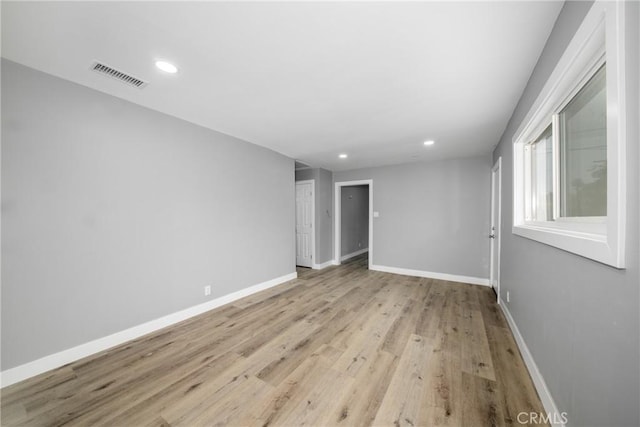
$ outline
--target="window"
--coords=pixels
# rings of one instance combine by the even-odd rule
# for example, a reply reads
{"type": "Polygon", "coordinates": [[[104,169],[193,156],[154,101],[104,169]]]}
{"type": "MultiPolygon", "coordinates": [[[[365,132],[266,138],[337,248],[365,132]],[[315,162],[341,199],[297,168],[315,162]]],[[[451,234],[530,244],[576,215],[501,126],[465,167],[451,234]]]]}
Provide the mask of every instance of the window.
{"type": "Polygon", "coordinates": [[[535,141],[525,147],[526,163],[527,170],[525,173],[531,177],[530,185],[527,185],[528,197],[525,198],[527,205],[527,212],[526,219],[529,221],[551,221],[554,219],[553,206],[553,156],[552,133],[552,128],[550,125],[535,141]]]}
{"type": "Polygon", "coordinates": [[[606,153],[607,144],[606,127],[606,66],[602,66],[595,75],[567,105],[559,115],[560,153],[560,202],[560,217],[606,217],[607,188],[606,183],[607,158],[606,153]]]}
{"type": "Polygon", "coordinates": [[[514,234],[539,241],[620,268],[624,268],[625,188],[625,157],[624,50],[624,2],[596,1],[589,12],[514,138],[514,234]]]}

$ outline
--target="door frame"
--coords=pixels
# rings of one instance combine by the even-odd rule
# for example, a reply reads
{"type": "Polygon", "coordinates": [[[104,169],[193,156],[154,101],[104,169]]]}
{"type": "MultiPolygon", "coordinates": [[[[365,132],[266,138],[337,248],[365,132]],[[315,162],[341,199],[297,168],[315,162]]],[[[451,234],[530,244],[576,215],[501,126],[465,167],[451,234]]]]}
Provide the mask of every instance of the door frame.
{"type": "MultiPolygon", "coordinates": [[[[315,209],[315,179],[310,179],[308,180],[295,181],[296,190],[298,184],[311,184],[311,250],[311,265],[308,267],[313,269],[316,264],[316,260],[315,253],[316,251],[315,244],[316,222],[315,218],[316,214],[315,209]]],[[[297,237],[296,240],[296,266],[298,266],[297,261],[297,237]]],[[[297,222],[297,218],[295,218],[295,227],[297,228],[297,222]]],[[[295,231],[297,235],[297,229],[295,231]]]]}
{"type": "Polygon", "coordinates": [[[369,217],[368,244],[368,268],[371,269],[373,260],[373,180],[370,179],[362,180],[335,182],[335,187],[334,194],[335,198],[334,205],[334,256],[333,265],[341,265],[340,255],[341,249],[341,199],[342,187],[362,185],[368,185],[369,191],[369,196],[368,213],[369,217]]]}
{"type": "MultiPolygon", "coordinates": [[[[502,157],[500,156],[492,167],[491,180],[491,200],[490,227],[497,229],[497,237],[490,240],[490,285],[496,291],[498,305],[500,303],[500,275],[501,253],[501,238],[502,230],[501,226],[502,222],[501,214],[502,210],[502,157]],[[494,217],[497,222],[494,224],[494,217]],[[497,204],[497,213],[495,210],[497,204]],[[497,260],[497,269],[496,266],[496,258],[497,260]],[[494,288],[494,282],[496,285],[494,288]]],[[[491,235],[493,230],[489,230],[491,235]]]]}

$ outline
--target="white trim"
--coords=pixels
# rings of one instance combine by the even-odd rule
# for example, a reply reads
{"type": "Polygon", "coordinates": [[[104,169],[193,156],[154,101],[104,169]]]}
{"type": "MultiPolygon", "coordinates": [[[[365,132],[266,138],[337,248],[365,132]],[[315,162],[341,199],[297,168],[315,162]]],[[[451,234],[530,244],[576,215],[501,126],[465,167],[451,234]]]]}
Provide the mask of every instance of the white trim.
{"type": "Polygon", "coordinates": [[[362,254],[368,252],[368,248],[366,248],[341,256],[340,260],[343,261],[344,261],[362,254]]]}
{"type": "MultiPolygon", "coordinates": [[[[514,135],[513,233],[534,240],[589,258],[620,269],[625,268],[626,192],[626,155],[625,40],[625,2],[615,2],[596,0],[557,65],[541,92],[514,135]],[[607,137],[607,214],[602,224],[588,223],[569,218],[562,218],[562,221],[535,223],[526,220],[524,206],[525,179],[524,172],[524,146],[543,131],[552,119],[556,134],[558,128],[556,115],[560,110],[597,70],[605,60],[606,56],[607,137]]],[[[555,195],[554,211],[558,212],[558,154],[554,155],[555,195]]],[[[558,150],[557,136],[554,150],[558,150]]]]}
{"type": "Polygon", "coordinates": [[[393,267],[378,265],[370,265],[370,270],[417,277],[431,278],[441,280],[457,282],[477,285],[486,286],[490,286],[490,282],[488,278],[482,278],[467,276],[455,275],[444,273],[432,272],[417,270],[393,267]]]}
{"type": "Polygon", "coordinates": [[[1,372],[0,377],[1,388],[18,382],[108,349],[185,320],[226,304],[297,278],[297,273],[294,272],[214,299],[206,302],[133,327],[74,347],[1,372]]]}
{"type": "Polygon", "coordinates": [[[312,268],[312,269],[319,270],[323,269],[332,265],[334,265],[333,260],[329,260],[325,262],[320,264],[313,263],[312,268]]]}
{"type": "MultiPolygon", "coordinates": [[[[315,179],[311,179],[307,180],[295,181],[296,188],[300,184],[311,184],[311,223],[311,262],[309,266],[300,266],[303,267],[309,267],[313,268],[315,264],[316,254],[315,242],[316,226],[315,197],[316,191],[315,186],[315,179]]],[[[297,234],[296,236],[296,246],[297,244],[297,234]]],[[[296,265],[298,265],[297,262],[297,255],[296,258],[296,265]]],[[[297,218],[296,220],[296,227],[297,225],[297,218]]],[[[296,256],[297,254],[297,247],[296,249],[296,256]]]]}
{"type": "Polygon", "coordinates": [[[372,270],[373,254],[373,179],[367,179],[365,180],[335,182],[334,199],[334,252],[334,265],[340,265],[341,241],[341,188],[346,186],[369,185],[369,246],[368,250],[369,254],[368,261],[368,268],[372,270]]]}
{"type": "Polygon", "coordinates": [[[507,307],[507,304],[501,299],[499,299],[499,304],[503,312],[523,358],[546,413],[551,415],[549,422],[552,426],[565,427],[565,424],[561,422],[562,417],[558,415],[562,413],[558,409],[542,375],[540,372],[526,343],[507,307]]]}

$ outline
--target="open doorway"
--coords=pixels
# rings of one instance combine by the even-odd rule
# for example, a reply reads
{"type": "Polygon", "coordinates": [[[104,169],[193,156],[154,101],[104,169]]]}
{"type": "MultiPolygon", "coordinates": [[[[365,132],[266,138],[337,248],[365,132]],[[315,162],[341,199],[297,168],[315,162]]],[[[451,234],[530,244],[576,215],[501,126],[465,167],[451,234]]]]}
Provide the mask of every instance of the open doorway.
{"type": "Polygon", "coordinates": [[[499,157],[492,169],[491,182],[491,229],[489,234],[490,242],[490,284],[496,294],[498,304],[500,304],[500,260],[501,238],[501,188],[502,184],[501,173],[501,157],[499,157]]]}
{"type": "Polygon", "coordinates": [[[360,181],[335,182],[335,233],[334,264],[339,264],[354,257],[367,254],[369,269],[372,265],[373,243],[373,180],[362,180],[360,181]]]}

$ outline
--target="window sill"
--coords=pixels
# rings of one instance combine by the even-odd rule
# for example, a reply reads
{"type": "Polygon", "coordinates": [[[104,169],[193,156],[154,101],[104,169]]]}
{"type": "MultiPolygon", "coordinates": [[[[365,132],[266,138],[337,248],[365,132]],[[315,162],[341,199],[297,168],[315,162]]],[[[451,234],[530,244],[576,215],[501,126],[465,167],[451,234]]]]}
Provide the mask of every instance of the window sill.
{"type": "MultiPolygon", "coordinates": [[[[542,223],[528,223],[513,226],[512,230],[513,234],[546,244],[602,263],[619,269],[624,268],[624,261],[619,248],[611,245],[607,238],[606,229],[603,233],[574,230],[563,228],[558,224],[542,223]]],[[[606,224],[598,224],[602,227],[606,228],[606,224]]]]}
{"type": "Polygon", "coordinates": [[[516,225],[520,227],[554,233],[570,236],[588,238],[595,240],[606,240],[607,229],[606,226],[606,218],[598,217],[600,218],[581,218],[577,220],[569,220],[565,218],[560,218],[555,221],[527,221],[523,224],[516,225]]]}

